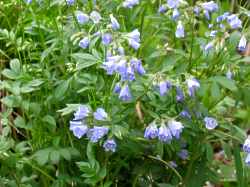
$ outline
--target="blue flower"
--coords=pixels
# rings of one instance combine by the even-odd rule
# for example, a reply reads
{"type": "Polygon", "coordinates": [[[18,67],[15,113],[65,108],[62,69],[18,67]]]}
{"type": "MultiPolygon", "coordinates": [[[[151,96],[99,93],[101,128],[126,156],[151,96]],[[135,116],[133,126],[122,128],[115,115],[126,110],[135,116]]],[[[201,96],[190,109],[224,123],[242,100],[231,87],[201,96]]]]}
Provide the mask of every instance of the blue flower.
{"type": "Polygon", "coordinates": [[[242,26],[242,22],[238,17],[237,15],[233,14],[229,16],[228,15],[227,20],[232,29],[235,29],[243,27],[242,26]]]}
{"type": "Polygon", "coordinates": [[[170,7],[168,8],[174,9],[172,8],[177,8],[179,6],[180,2],[180,0],[167,0],[167,5],[170,7]]]}
{"type": "Polygon", "coordinates": [[[92,11],[90,15],[90,19],[95,23],[93,24],[98,24],[99,23],[101,19],[101,15],[96,11],[92,11]]]}
{"type": "Polygon", "coordinates": [[[185,36],[184,29],[184,28],[181,21],[179,21],[177,27],[175,34],[176,37],[179,38],[183,38],[185,36]]]}
{"type": "Polygon", "coordinates": [[[103,108],[97,108],[96,112],[94,112],[94,118],[97,120],[101,120],[99,121],[106,120],[108,117],[108,115],[103,108]]]}
{"type": "Polygon", "coordinates": [[[27,4],[31,4],[32,2],[32,0],[26,0],[26,2],[27,4]]]}
{"type": "Polygon", "coordinates": [[[177,121],[172,120],[168,122],[168,128],[170,129],[172,136],[176,138],[177,139],[181,138],[180,137],[180,133],[181,134],[184,127],[181,122],[177,122],[177,121]]]}
{"type": "Polygon", "coordinates": [[[217,23],[224,21],[229,15],[229,12],[225,12],[224,14],[217,17],[216,19],[217,23]]]}
{"type": "Polygon", "coordinates": [[[203,9],[209,12],[214,12],[218,10],[218,4],[213,1],[209,1],[209,2],[202,3],[201,5],[203,9]]]}
{"type": "Polygon", "coordinates": [[[161,81],[158,86],[159,86],[159,91],[161,96],[165,95],[171,88],[172,85],[171,84],[169,81],[161,81]]]}
{"type": "Polygon", "coordinates": [[[180,102],[184,101],[184,96],[183,92],[181,88],[177,86],[176,89],[176,99],[179,103],[180,102]]]}
{"type": "Polygon", "coordinates": [[[104,148],[106,152],[111,151],[111,152],[115,152],[116,150],[117,145],[115,141],[113,139],[109,139],[105,141],[103,145],[104,148]]]}
{"type": "Polygon", "coordinates": [[[246,51],[247,43],[247,41],[244,35],[243,34],[238,45],[238,49],[241,53],[242,52],[246,51]]]}
{"type": "Polygon", "coordinates": [[[213,42],[214,41],[210,42],[206,45],[204,47],[204,51],[206,52],[210,51],[213,47],[213,42]]]}
{"type": "Polygon", "coordinates": [[[172,19],[175,20],[180,16],[180,14],[178,10],[179,9],[174,9],[173,12],[172,19]]]}
{"type": "Polygon", "coordinates": [[[165,125],[161,125],[161,127],[159,129],[158,135],[158,139],[163,142],[170,143],[172,139],[172,135],[170,129],[164,124],[165,125]]]}
{"type": "Polygon", "coordinates": [[[107,134],[108,134],[109,128],[107,127],[97,126],[95,126],[87,132],[87,135],[91,142],[95,143],[97,142],[107,134]]]}
{"type": "Polygon", "coordinates": [[[139,33],[138,29],[136,29],[131,32],[127,34],[128,38],[128,42],[130,46],[136,50],[140,47],[140,31],[139,33]]]}
{"type": "Polygon", "coordinates": [[[158,10],[159,13],[165,13],[167,9],[168,8],[164,5],[161,5],[158,10]]]}
{"type": "Polygon", "coordinates": [[[188,79],[187,82],[188,89],[188,93],[190,97],[194,97],[195,96],[195,92],[200,86],[200,84],[198,80],[194,78],[190,78],[192,79],[188,79]]]}
{"type": "Polygon", "coordinates": [[[211,117],[205,117],[204,119],[205,125],[208,130],[211,130],[217,127],[218,123],[217,123],[216,119],[215,119],[211,117]]]}
{"type": "Polygon", "coordinates": [[[80,40],[79,45],[81,48],[86,49],[89,45],[90,41],[89,41],[88,37],[84,37],[84,38],[80,40]]]}
{"type": "Polygon", "coordinates": [[[119,97],[122,101],[128,101],[132,99],[132,96],[129,89],[129,86],[126,84],[127,85],[123,86],[120,92],[119,97]]]}
{"type": "Polygon", "coordinates": [[[196,15],[198,16],[200,12],[200,8],[197,6],[195,6],[193,10],[196,15]]]}
{"type": "Polygon", "coordinates": [[[88,131],[88,127],[84,124],[82,123],[84,122],[78,121],[70,121],[70,130],[73,131],[74,136],[78,138],[79,139],[84,136],[87,132],[88,131]]]}
{"type": "Polygon", "coordinates": [[[245,160],[245,162],[249,167],[250,165],[250,154],[247,154],[247,156],[245,160]]]}
{"type": "Polygon", "coordinates": [[[180,114],[180,117],[181,115],[184,119],[185,118],[191,119],[191,116],[187,110],[183,110],[180,114]]]}
{"type": "Polygon", "coordinates": [[[136,80],[135,79],[135,77],[134,70],[130,65],[128,68],[127,66],[126,79],[130,81],[136,80]]]}
{"type": "Polygon", "coordinates": [[[178,166],[175,161],[170,161],[169,163],[171,167],[175,168],[179,167],[178,166]]]}
{"type": "Polygon", "coordinates": [[[131,8],[129,9],[134,8],[132,7],[139,4],[139,0],[125,0],[123,3],[123,7],[127,8],[131,8]]]}
{"type": "Polygon", "coordinates": [[[111,14],[110,17],[111,22],[111,26],[113,30],[117,30],[120,29],[120,25],[116,18],[111,14]]]}
{"type": "Polygon", "coordinates": [[[115,93],[119,94],[121,90],[121,88],[120,83],[116,83],[115,87],[114,88],[114,93],[115,93]]]}
{"type": "Polygon", "coordinates": [[[75,0],[66,0],[67,5],[73,5],[75,2],[75,0]]]}
{"type": "Polygon", "coordinates": [[[226,74],[226,77],[231,80],[233,78],[233,74],[229,69],[226,74]]]}
{"type": "Polygon", "coordinates": [[[218,32],[219,31],[214,30],[210,32],[210,37],[215,37],[218,32]]]}
{"type": "Polygon", "coordinates": [[[118,50],[117,48],[119,55],[125,56],[123,55],[125,55],[125,51],[123,47],[121,45],[119,48],[118,46],[118,50]]]}
{"type": "Polygon", "coordinates": [[[182,149],[177,153],[178,157],[179,157],[183,160],[186,160],[187,159],[189,154],[188,155],[188,150],[184,149],[182,149]]]}
{"type": "Polygon", "coordinates": [[[130,63],[132,67],[136,70],[139,75],[141,75],[145,74],[145,69],[143,68],[141,60],[134,58],[130,60],[130,63]]]}
{"type": "Polygon", "coordinates": [[[112,41],[112,35],[109,33],[105,33],[102,37],[102,43],[105,45],[109,45],[112,41]]]}
{"type": "Polygon", "coordinates": [[[156,124],[154,123],[152,123],[145,129],[144,138],[149,139],[153,139],[157,137],[158,135],[158,129],[156,124]]]}
{"type": "Polygon", "coordinates": [[[88,22],[89,20],[89,16],[88,15],[83,13],[84,12],[78,11],[77,10],[76,17],[79,24],[84,24],[88,22]]]}
{"type": "Polygon", "coordinates": [[[250,153],[250,137],[248,137],[245,141],[243,145],[243,151],[247,153],[250,153]]]}
{"type": "Polygon", "coordinates": [[[89,115],[90,111],[90,110],[87,106],[81,105],[77,108],[79,109],[74,113],[74,120],[81,120],[85,118],[89,115]]]}
{"type": "Polygon", "coordinates": [[[118,56],[113,56],[107,57],[107,61],[103,63],[102,68],[104,68],[106,71],[108,75],[112,75],[117,69],[117,62],[121,60],[121,56],[116,55],[118,56]]]}

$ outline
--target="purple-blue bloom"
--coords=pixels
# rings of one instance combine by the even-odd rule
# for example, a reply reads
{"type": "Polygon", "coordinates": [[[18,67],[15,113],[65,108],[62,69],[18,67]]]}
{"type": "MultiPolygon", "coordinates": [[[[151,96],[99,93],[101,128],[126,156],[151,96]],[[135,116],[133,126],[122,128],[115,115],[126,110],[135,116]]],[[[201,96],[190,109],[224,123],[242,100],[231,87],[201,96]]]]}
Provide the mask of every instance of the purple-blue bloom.
{"type": "Polygon", "coordinates": [[[103,121],[101,120],[106,120],[108,117],[108,115],[103,108],[97,108],[96,112],[94,112],[94,115],[93,113],[95,119],[98,120],[103,121]]]}
{"type": "Polygon", "coordinates": [[[105,141],[103,145],[103,147],[107,153],[108,151],[115,152],[116,150],[117,144],[116,143],[113,139],[109,139],[105,141]]]}
{"type": "Polygon", "coordinates": [[[179,167],[178,166],[175,161],[170,161],[169,163],[171,167],[175,168],[179,167]]]}
{"type": "Polygon", "coordinates": [[[172,136],[176,138],[177,139],[181,138],[180,137],[180,133],[181,134],[184,127],[181,122],[177,122],[177,121],[172,120],[168,122],[168,128],[170,129],[172,136]]]}
{"type": "Polygon", "coordinates": [[[233,74],[229,69],[226,74],[226,77],[231,80],[233,78],[233,74]]]}
{"type": "Polygon", "coordinates": [[[250,137],[248,137],[245,141],[243,145],[243,151],[247,153],[250,153],[250,137]]]}
{"type": "Polygon", "coordinates": [[[181,115],[184,119],[185,118],[191,119],[191,116],[187,110],[183,110],[180,114],[180,117],[181,115]]]}
{"type": "Polygon", "coordinates": [[[210,37],[215,37],[218,31],[214,30],[210,32],[210,37]]]}
{"type": "Polygon", "coordinates": [[[139,0],[125,0],[123,3],[123,7],[127,8],[131,8],[129,9],[134,8],[132,7],[139,4],[139,0]]]}
{"type": "Polygon", "coordinates": [[[156,124],[155,123],[151,123],[151,125],[150,123],[146,129],[145,128],[144,138],[149,139],[153,139],[157,137],[158,135],[158,129],[156,124]]]}
{"type": "Polygon", "coordinates": [[[87,132],[87,135],[91,142],[95,143],[97,142],[103,137],[107,134],[108,134],[109,128],[107,127],[97,126],[95,126],[87,132]]]}
{"type": "Polygon", "coordinates": [[[184,29],[184,28],[181,21],[179,21],[177,27],[175,34],[176,37],[179,38],[183,38],[185,36],[184,29]]]}
{"type": "Polygon", "coordinates": [[[213,48],[213,42],[209,42],[208,44],[204,46],[204,51],[207,52],[213,48]]]}
{"type": "Polygon", "coordinates": [[[165,95],[171,88],[172,85],[171,84],[169,81],[161,81],[158,86],[159,86],[159,91],[161,96],[165,95]]]}
{"type": "Polygon", "coordinates": [[[79,24],[84,24],[88,22],[89,20],[89,16],[88,15],[83,13],[84,12],[78,11],[77,10],[76,17],[79,24]]]}
{"type": "Polygon", "coordinates": [[[93,24],[98,24],[99,23],[101,19],[101,15],[96,11],[92,11],[90,14],[90,19],[95,23],[93,24]]]}
{"type": "Polygon", "coordinates": [[[129,89],[129,87],[127,84],[123,86],[120,92],[119,97],[122,101],[128,101],[132,99],[132,96],[129,89]]]}
{"type": "Polygon", "coordinates": [[[140,31],[139,33],[138,29],[136,29],[126,35],[128,36],[128,42],[130,46],[136,50],[140,47],[140,31]]]}
{"type": "Polygon", "coordinates": [[[172,18],[174,20],[176,20],[180,15],[179,11],[177,11],[179,10],[175,8],[173,11],[172,18]]]}
{"type": "Polygon", "coordinates": [[[134,58],[130,60],[130,63],[132,67],[136,70],[139,75],[141,75],[145,74],[145,69],[143,68],[141,60],[134,58]]]}
{"type": "Polygon", "coordinates": [[[121,46],[119,46],[117,50],[118,50],[119,55],[125,56],[123,55],[125,55],[125,51],[123,47],[121,46]]]}
{"type": "Polygon", "coordinates": [[[215,118],[209,117],[205,117],[204,119],[205,125],[208,130],[211,130],[217,127],[218,124],[215,118]]]}
{"type": "Polygon", "coordinates": [[[186,160],[187,159],[189,154],[188,155],[188,150],[184,149],[182,149],[177,153],[178,157],[179,157],[183,160],[186,160]]]}
{"type": "Polygon", "coordinates": [[[179,103],[180,102],[184,101],[184,94],[181,88],[177,86],[176,89],[176,99],[179,103]]]}
{"type": "Polygon", "coordinates": [[[244,35],[243,34],[238,45],[238,49],[241,53],[242,52],[246,51],[247,41],[244,35]]]}
{"type": "Polygon", "coordinates": [[[76,0],[66,0],[67,5],[73,5],[75,1],[76,0]]]}
{"type": "Polygon", "coordinates": [[[167,0],[167,5],[170,7],[168,8],[174,9],[172,8],[177,8],[179,6],[180,2],[180,0],[167,0]]]}
{"type": "Polygon", "coordinates": [[[103,63],[102,67],[105,69],[108,75],[112,75],[113,73],[117,71],[118,62],[117,64],[117,62],[121,61],[121,56],[117,56],[119,55],[115,56],[111,56],[107,57],[107,61],[103,63]]]}
{"type": "Polygon", "coordinates": [[[28,4],[32,3],[32,0],[26,0],[27,5],[28,4]]]}
{"type": "Polygon", "coordinates": [[[209,12],[214,12],[218,10],[218,6],[217,3],[213,2],[215,1],[210,1],[208,2],[202,3],[201,5],[203,9],[209,12]]]}
{"type": "Polygon", "coordinates": [[[163,142],[170,143],[172,139],[172,135],[170,129],[167,127],[166,126],[164,123],[159,129],[158,135],[158,139],[163,142]]]}
{"type": "Polygon", "coordinates": [[[188,89],[188,93],[190,97],[194,97],[195,96],[195,92],[200,86],[200,84],[198,80],[194,78],[190,78],[192,79],[188,79],[187,82],[188,89]]]}
{"type": "Polygon", "coordinates": [[[111,22],[111,26],[113,30],[117,30],[120,29],[120,25],[116,18],[111,14],[110,17],[111,22]]]}
{"type": "Polygon", "coordinates": [[[114,93],[115,93],[119,94],[121,90],[121,88],[120,83],[116,83],[115,87],[114,88],[114,93]]]}
{"type": "Polygon", "coordinates": [[[200,12],[200,8],[197,6],[195,6],[193,12],[194,10],[194,13],[198,16],[200,12]]]}
{"type": "Polygon", "coordinates": [[[105,45],[109,45],[112,41],[112,35],[109,33],[105,33],[104,35],[103,33],[102,39],[102,43],[105,45]]]}
{"type": "Polygon", "coordinates": [[[165,13],[167,9],[168,8],[164,5],[161,5],[158,10],[159,13],[165,13]]]}
{"type": "Polygon", "coordinates": [[[235,29],[243,27],[242,26],[242,22],[238,17],[237,15],[233,14],[229,16],[228,15],[227,20],[232,29],[235,29]]]}
{"type": "Polygon", "coordinates": [[[83,124],[83,122],[79,121],[70,121],[70,130],[73,132],[74,136],[78,138],[79,139],[87,133],[88,129],[87,125],[83,124]]]}
{"type": "Polygon", "coordinates": [[[81,48],[86,49],[89,45],[90,41],[89,41],[88,37],[84,37],[84,38],[80,40],[79,45],[81,48]]]}
{"type": "Polygon", "coordinates": [[[85,118],[89,115],[90,111],[90,110],[87,106],[81,105],[77,108],[79,109],[74,113],[74,120],[81,120],[85,118]]]}

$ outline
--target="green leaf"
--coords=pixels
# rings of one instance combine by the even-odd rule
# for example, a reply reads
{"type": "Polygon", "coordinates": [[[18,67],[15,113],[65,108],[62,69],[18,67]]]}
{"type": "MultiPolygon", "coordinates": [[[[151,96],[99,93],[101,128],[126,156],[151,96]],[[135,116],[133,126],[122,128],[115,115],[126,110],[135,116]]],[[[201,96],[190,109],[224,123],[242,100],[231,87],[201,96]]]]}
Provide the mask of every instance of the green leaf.
{"type": "Polygon", "coordinates": [[[219,85],[214,81],[213,82],[211,86],[211,95],[214,99],[218,100],[221,96],[219,85]]]}
{"type": "Polygon", "coordinates": [[[71,155],[70,152],[67,148],[63,148],[59,150],[61,157],[68,161],[72,160],[71,159],[71,155]]]}
{"type": "Polygon", "coordinates": [[[18,59],[14,59],[10,61],[10,65],[11,71],[12,69],[15,73],[19,74],[21,69],[20,63],[18,59]]]}
{"type": "Polygon", "coordinates": [[[236,91],[237,89],[237,88],[234,81],[222,76],[218,76],[211,78],[216,81],[218,83],[225,88],[226,88],[232,91],[236,91]]]}
{"type": "Polygon", "coordinates": [[[207,143],[206,146],[206,152],[207,160],[210,162],[212,162],[213,158],[213,149],[210,143],[207,143]]]}
{"type": "Polygon", "coordinates": [[[49,126],[50,124],[49,129],[55,129],[56,127],[56,122],[54,118],[55,117],[49,116],[51,115],[47,115],[43,117],[42,121],[49,124],[49,126]]]}
{"type": "Polygon", "coordinates": [[[54,94],[56,99],[61,100],[63,99],[65,95],[68,90],[70,81],[69,80],[65,80],[67,81],[64,81],[60,84],[59,85],[56,89],[54,94]]]}
{"type": "Polygon", "coordinates": [[[39,165],[43,165],[47,163],[49,158],[49,155],[51,151],[51,148],[46,148],[48,149],[44,149],[37,151],[34,155],[34,157],[37,161],[39,165]]]}
{"type": "Polygon", "coordinates": [[[59,162],[60,158],[60,153],[56,148],[54,151],[53,149],[50,153],[49,157],[52,162],[56,164],[59,162]]]}
{"type": "Polygon", "coordinates": [[[73,54],[72,55],[72,56],[75,60],[77,62],[76,65],[77,70],[85,69],[85,68],[95,65],[98,61],[98,59],[94,56],[90,54],[86,53],[75,53],[73,54]]]}
{"type": "Polygon", "coordinates": [[[20,128],[24,128],[25,129],[27,127],[25,123],[25,120],[20,116],[18,116],[14,121],[15,126],[20,128]]]}
{"type": "Polygon", "coordinates": [[[10,79],[18,79],[19,76],[20,75],[15,72],[9,69],[5,69],[2,71],[2,75],[10,79]]]}
{"type": "Polygon", "coordinates": [[[69,104],[65,105],[68,106],[62,109],[57,111],[58,112],[63,113],[61,115],[63,116],[71,113],[77,110],[77,108],[81,105],[79,104],[69,104]]]}

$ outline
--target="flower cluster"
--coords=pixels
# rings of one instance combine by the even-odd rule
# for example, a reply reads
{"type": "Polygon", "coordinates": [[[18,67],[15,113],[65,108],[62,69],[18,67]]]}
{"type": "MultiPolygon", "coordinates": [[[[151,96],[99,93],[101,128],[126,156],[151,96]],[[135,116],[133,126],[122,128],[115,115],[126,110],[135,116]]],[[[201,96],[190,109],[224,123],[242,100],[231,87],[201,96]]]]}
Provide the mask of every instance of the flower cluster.
{"type": "Polygon", "coordinates": [[[250,165],[250,137],[248,136],[243,145],[243,151],[247,153],[247,158],[246,156],[245,162],[249,167],[250,165]]]}
{"type": "MultiPolygon", "coordinates": [[[[87,122],[91,121],[87,119],[92,117],[94,122],[97,121],[104,121],[108,120],[108,115],[103,108],[99,108],[94,112],[91,111],[90,107],[84,105],[80,105],[77,110],[74,114],[74,117],[72,121],[70,121],[70,129],[73,133],[75,137],[79,139],[86,135],[89,140],[94,143],[96,143],[109,133],[109,127],[107,126],[98,126],[94,125],[91,129],[90,124],[87,122]]],[[[115,152],[116,148],[116,142],[112,139],[107,139],[103,144],[105,151],[110,151],[115,152]]]]}
{"type": "Polygon", "coordinates": [[[154,139],[158,137],[158,139],[162,142],[166,143],[170,143],[173,138],[179,139],[181,134],[184,127],[181,122],[178,122],[174,120],[170,120],[167,124],[163,123],[161,124],[159,128],[158,128],[156,123],[154,122],[153,122],[145,129],[144,138],[149,139],[154,139]]]}

